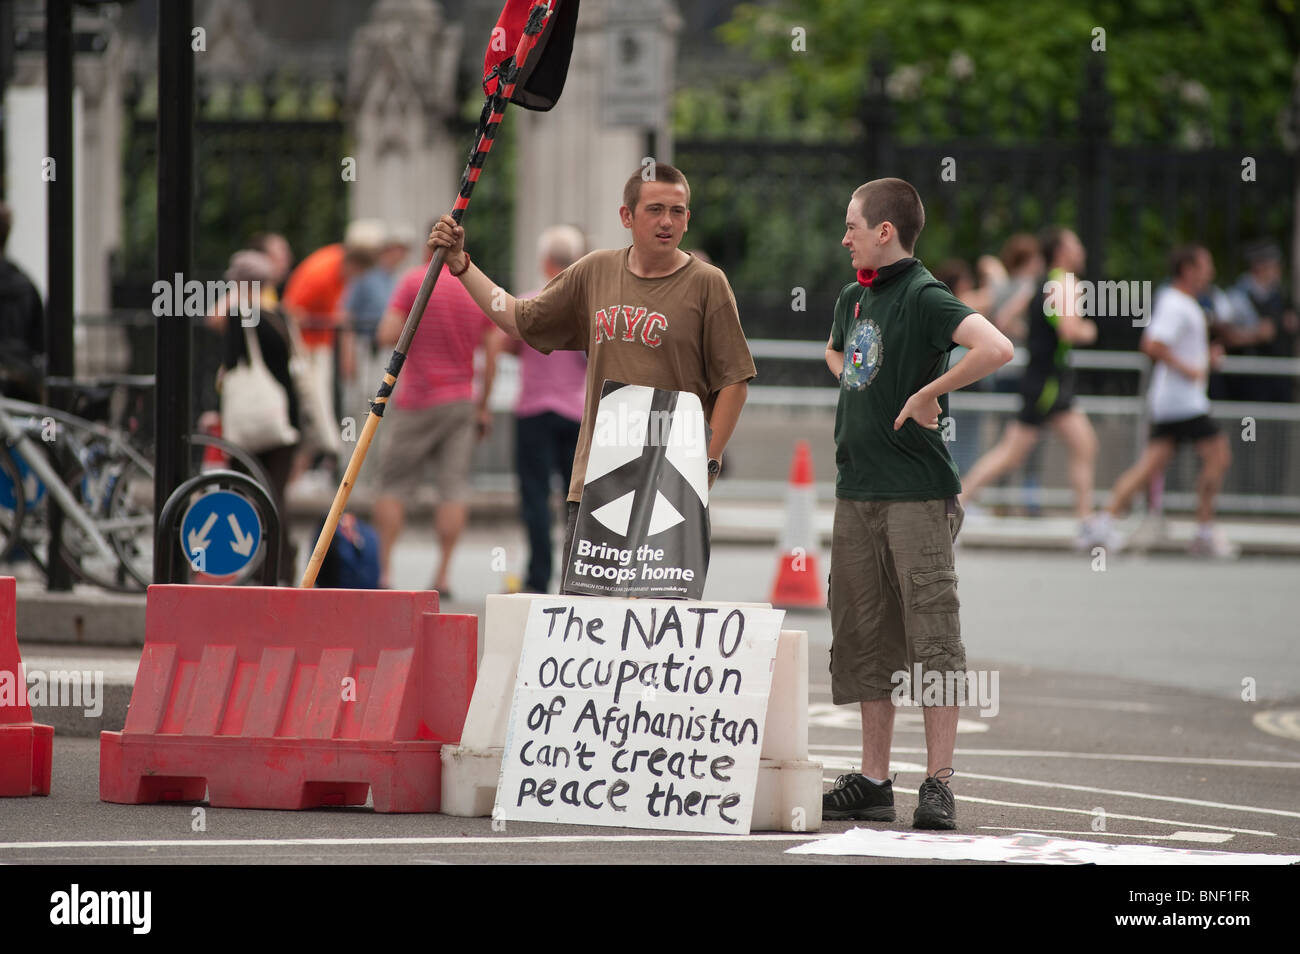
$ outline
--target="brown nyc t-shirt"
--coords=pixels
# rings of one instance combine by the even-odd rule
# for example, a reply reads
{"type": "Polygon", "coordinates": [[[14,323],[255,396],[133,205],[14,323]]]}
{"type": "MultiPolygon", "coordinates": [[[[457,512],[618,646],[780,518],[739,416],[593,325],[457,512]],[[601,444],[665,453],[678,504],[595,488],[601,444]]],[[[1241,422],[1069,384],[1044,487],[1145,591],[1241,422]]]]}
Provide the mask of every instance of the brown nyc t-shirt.
{"type": "Polygon", "coordinates": [[[556,350],[580,350],[589,354],[585,405],[567,500],[580,501],[598,404],[604,380],[692,393],[699,397],[708,421],[717,394],[722,388],[754,378],[756,371],[741,326],[733,294],[722,270],[693,258],[674,273],[658,278],[639,278],[626,267],[630,248],[591,252],[553,279],[535,298],[517,302],[516,321],[524,341],[544,354],[556,350]]]}

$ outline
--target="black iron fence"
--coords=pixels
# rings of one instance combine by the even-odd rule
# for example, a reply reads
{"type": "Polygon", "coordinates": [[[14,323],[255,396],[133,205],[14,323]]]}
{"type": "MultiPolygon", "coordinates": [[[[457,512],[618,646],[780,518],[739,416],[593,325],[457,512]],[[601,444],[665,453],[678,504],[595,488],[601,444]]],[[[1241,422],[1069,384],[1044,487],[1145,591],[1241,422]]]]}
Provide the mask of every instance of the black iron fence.
{"type": "MultiPolygon", "coordinates": [[[[1214,253],[1221,283],[1230,284],[1242,270],[1241,246],[1264,236],[1290,249],[1300,157],[1283,146],[1285,116],[1247,128],[1240,108],[1216,118],[1174,91],[1167,109],[1149,117],[1122,110],[1123,125],[1117,128],[1115,104],[1097,59],[1082,79],[1078,101],[1067,111],[1034,110],[1017,94],[997,104],[969,102],[959,88],[948,102],[908,101],[890,80],[889,65],[877,59],[859,117],[847,124],[857,135],[836,142],[700,137],[678,139],[674,160],[691,179],[693,217],[687,243],[707,251],[727,273],[735,288],[748,334],[755,337],[825,339],[834,295],[851,276],[846,251],[839,246],[848,197],[856,186],[871,178],[896,175],[915,183],[926,205],[927,221],[917,252],[932,268],[945,259],[995,253],[1009,235],[1058,222],[1075,228],[1088,250],[1088,279],[1161,282],[1168,250],[1182,241],[1200,241],[1214,253]]],[[[1099,349],[1134,348],[1141,329],[1127,319],[1100,321],[1099,349]]]]}
{"type": "MultiPolygon", "coordinates": [[[[196,156],[197,173],[194,277],[203,280],[220,276],[230,256],[254,231],[273,231],[285,234],[298,257],[343,237],[348,208],[343,162],[349,153],[343,117],[344,75],[318,77],[266,74],[239,79],[198,76],[196,156]]],[[[151,75],[137,75],[128,86],[125,98],[126,124],[123,163],[123,246],[115,270],[114,307],[147,307],[154,275],[156,228],[157,85],[151,75]]]]}

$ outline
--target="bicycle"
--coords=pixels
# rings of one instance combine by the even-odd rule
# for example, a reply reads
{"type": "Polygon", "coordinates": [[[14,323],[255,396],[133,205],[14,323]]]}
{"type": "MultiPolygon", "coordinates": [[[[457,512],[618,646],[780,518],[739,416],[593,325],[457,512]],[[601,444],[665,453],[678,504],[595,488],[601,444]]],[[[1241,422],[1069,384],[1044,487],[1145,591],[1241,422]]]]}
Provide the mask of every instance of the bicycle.
{"type": "MultiPolygon", "coordinates": [[[[47,406],[9,399],[0,401],[0,562],[21,553],[48,578],[50,565],[48,512],[52,502],[66,515],[59,554],[79,579],[115,592],[140,592],[152,582],[154,530],[154,475],[152,463],[137,445],[132,432],[110,427],[47,406]]],[[[198,473],[204,448],[215,448],[244,467],[263,486],[270,487],[268,475],[251,454],[213,435],[195,434],[189,437],[194,456],[191,471],[198,473]]]]}

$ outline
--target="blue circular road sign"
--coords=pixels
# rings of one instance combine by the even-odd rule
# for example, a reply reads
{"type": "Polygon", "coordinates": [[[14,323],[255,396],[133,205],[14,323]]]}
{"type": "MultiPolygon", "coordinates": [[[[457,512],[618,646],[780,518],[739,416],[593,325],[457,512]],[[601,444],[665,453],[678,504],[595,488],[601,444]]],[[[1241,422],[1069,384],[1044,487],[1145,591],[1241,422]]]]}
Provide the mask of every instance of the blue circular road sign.
{"type": "Polygon", "coordinates": [[[261,541],[262,527],[256,510],[244,496],[232,491],[222,490],[208,493],[195,500],[186,511],[180,525],[181,547],[194,570],[218,577],[233,575],[243,570],[252,562],[261,541]]]}

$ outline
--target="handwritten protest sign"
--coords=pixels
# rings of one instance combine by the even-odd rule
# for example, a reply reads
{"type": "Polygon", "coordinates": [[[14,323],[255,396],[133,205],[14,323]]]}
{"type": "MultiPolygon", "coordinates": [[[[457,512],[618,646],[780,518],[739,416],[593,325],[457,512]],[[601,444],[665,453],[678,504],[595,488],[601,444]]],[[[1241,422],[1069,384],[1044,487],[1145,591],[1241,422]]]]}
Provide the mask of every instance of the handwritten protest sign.
{"type": "Polygon", "coordinates": [[[749,832],[774,659],[784,612],[770,609],[656,600],[535,600],[527,622],[493,818],[721,833],[749,832]]]}

